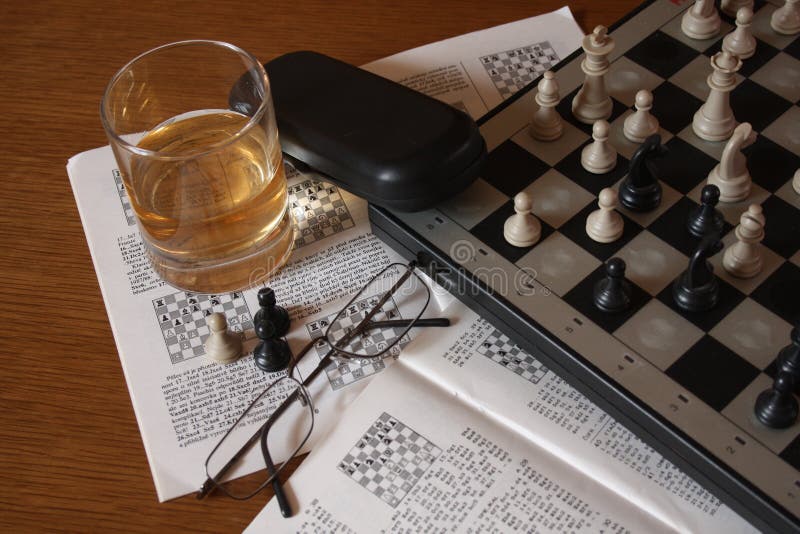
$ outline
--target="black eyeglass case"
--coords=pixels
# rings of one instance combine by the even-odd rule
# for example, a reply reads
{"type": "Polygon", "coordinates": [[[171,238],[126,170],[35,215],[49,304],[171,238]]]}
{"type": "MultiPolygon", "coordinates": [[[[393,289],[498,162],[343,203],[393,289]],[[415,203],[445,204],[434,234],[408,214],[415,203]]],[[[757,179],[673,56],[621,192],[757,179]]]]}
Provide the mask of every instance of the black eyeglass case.
{"type": "MultiPolygon", "coordinates": [[[[462,191],[477,178],[486,157],[486,145],[474,121],[466,114],[446,104],[396,83],[325,55],[308,51],[298,51],[281,56],[265,64],[270,81],[280,138],[284,153],[326,175],[337,185],[378,205],[402,211],[416,211],[428,208],[462,191]]],[[[231,104],[234,109],[246,112],[246,89],[237,85],[231,93],[231,104]]]]}

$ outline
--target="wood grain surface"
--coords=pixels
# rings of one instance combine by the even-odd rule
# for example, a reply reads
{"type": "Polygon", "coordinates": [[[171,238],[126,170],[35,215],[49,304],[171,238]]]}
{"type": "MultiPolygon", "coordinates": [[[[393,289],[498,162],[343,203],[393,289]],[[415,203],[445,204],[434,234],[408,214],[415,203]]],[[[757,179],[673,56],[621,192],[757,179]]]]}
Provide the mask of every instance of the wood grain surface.
{"type": "MultiPolygon", "coordinates": [[[[69,156],[107,143],[98,115],[100,97],[109,78],[132,57],[159,44],[190,38],[218,39],[236,44],[265,61],[292,50],[313,49],[357,65],[426,43],[557,9],[563,4],[554,0],[524,1],[319,1],[267,2],[219,1],[73,1],[5,0],[0,8],[0,203],[0,331],[2,358],[0,365],[0,474],[0,528],[5,532],[37,531],[240,532],[272,495],[268,491],[245,503],[216,496],[201,502],[190,496],[159,505],[65,167],[69,156]]],[[[636,0],[575,0],[570,7],[583,29],[614,22],[637,4],[636,0]]]]}

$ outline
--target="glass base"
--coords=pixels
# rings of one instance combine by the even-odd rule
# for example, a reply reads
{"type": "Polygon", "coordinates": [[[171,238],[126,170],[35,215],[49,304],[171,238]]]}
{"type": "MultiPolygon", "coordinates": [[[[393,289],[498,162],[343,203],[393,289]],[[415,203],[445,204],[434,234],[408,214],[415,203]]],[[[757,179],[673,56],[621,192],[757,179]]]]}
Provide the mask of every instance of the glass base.
{"type": "Polygon", "coordinates": [[[287,209],[286,214],[278,225],[264,241],[257,251],[244,256],[216,263],[196,263],[188,265],[160,255],[145,243],[145,247],[154,270],[164,281],[177,288],[198,293],[222,293],[242,290],[263,282],[285,264],[292,252],[295,238],[295,226],[291,211],[287,209]]]}

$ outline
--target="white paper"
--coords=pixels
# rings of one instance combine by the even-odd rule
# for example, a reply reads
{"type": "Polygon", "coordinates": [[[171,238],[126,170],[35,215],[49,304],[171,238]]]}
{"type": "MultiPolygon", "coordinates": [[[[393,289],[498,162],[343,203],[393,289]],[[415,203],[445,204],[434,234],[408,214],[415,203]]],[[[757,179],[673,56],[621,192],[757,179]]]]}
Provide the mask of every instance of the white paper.
{"type": "MultiPolygon", "coordinates": [[[[578,532],[755,532],[754,528],[541,364],[506,341],[499,332],[458,302],[443,312],[456,323],[445,333],[422,330],[395,365],[372,383],[348,409],[325,440],[307,458],[285,485],[295,513],[291,520],[282,518],[273,499],[248,528],[248,532],[310,532],[317,528],[324,531],[363,532],[415,530],[421,525],[463,532],[497,529],[508,532],[513,526],[545,532],[573,531],[578,532]],[[379,444],[358,448],[366,431],[384,412],[435,445],[435,459],[406,453],[407,463],[382,451],[379,444]],[[377,447],[391,463],[359,464],[366,474],[349,475],[351,450],[372,452],[377,447]],[[408,489],[375,491],[396,470],[396,477],[406,476],[410,465],[423,468],[420,475],[407,478],[408,489]],[[488,441],[477,447],[470,443],[471,430],[488,441]],[[471,451],[473,462],[463,470],[458,465],[471,451]],[[387,500],[386,495],[400,497],[398,503],[387,500]],[[500,450],[499,456],[485,452],[500,450]]],[[[384,448],[398,450],[394,444],[384,448]]]]}
{"type": "MultiPolygon", "coordinates": [[[[258,341],[251,327],[245,330],[244,350],[249,353],[234,364],[220,366],[201,356],[190,357],[173,342],[169,330],[162,327],[159,299],[182,293],[158,279],[143,254],[141,238],[121,190],[113,154],[108,146],[73,156],[67,165],[70,177],[152,473],[161,502],[197,490],[205,479],[203,464],[212,447],[254,397],[283,373],[265,374],[254,365],[251,353],[258,341]]],[[[403,260],[370,232],[365,202],[336,187],[348,211],[342,217],[342,230],[326,237],[306,236],[309,243],[295,250],[289,264],[267,282],[276,292],[278,303],[287,308],[293,321],[287,340],[295,353],[311,338],[306,324],[335,311],[375,273],[390,262],[403,260]]],[[[319,418],[306,451],[335,419],[329,415],[341,411],[360,391],[371,376],[365,372],[365,377],[342,388],[315,392],[319,418]]],[[[258,311],[257,287],[242,292],[238,298],[220,294],[217,306],[206,296],[196,296],[201,315],[210,306],[215,312],[235,303],[235,320],[228,320],[235,329],[237,320],[243,325],[258,311]]],[[[289,186],[317,187],[316,176],[290,172],[289,186]]],[[[254,453],[237,470],[241,474],[263,468],[263,459],[254,453]]],[[[186,328],[193,327],[198,335],[183,342],[201,346],[207,331],[196,328],[200,321],[191,320],[186,328]]],[[[257,423],[253,421],[246,429],[253,433],[257,423]]],[[[187,298],[180,306],[191,306],[187,298]]],[[[449,297],[440,301],[446,306],[449,297]]]]}
{"type": "Polygon", "coordinates": [[[366,64],[363,68],[441,100],[465,111],[474,118],[478,118],[498,105],[520,87],[519,80],[535,79],[545,70],[570,54],[579,46],[583,35],[567,6],[554,12],[455,37],[406,51],[366,64]],[[501,64],[516,53],[554,55],[555,62],[543,56],[537,61],[521,60],[519,65],[531,73],[519,72],[512,75],[501,73],[495,77],[500,81],[494,82],[490,73],[494,64],[501,64]]]}

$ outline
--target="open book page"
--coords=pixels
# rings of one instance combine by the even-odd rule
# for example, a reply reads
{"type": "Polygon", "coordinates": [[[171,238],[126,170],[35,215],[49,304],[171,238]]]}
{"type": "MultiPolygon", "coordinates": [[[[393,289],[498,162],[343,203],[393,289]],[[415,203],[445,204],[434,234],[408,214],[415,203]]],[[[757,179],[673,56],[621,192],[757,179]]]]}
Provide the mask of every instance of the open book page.
{"type": "Polygon", "coordinates": [[[548,369],[532,355],[523,352],[502,333],[457,301],[447,311],[447,315],[458,317],[458,324],[451,327],[446,337],[421,333],[414,349],[403,356],[403,364],[492,419],[548,452],[677,530],[691,532],[747,532],[755,530],[724,504],[606,413],[548,369]]]}
{"type": "MultiPolygon", "coordinates": [[[[258,310],[257,287],[240,292],[215,295],[190,294],[167,285],[158,278],[145,257],[141,238],[109,146],[77,155],[69,160],[69,173],[159,498],[163,501],[197,490],[205,478],[203,464],[211,449],[256,395],[283,373],[266,374],[255,366],[251,354],[258,341],[254,334],[253,317],[258,310]],[[230,365],[218,365],[204,357],[203,343],[209,332],[205,317],[212,312],[225,312],[229,327],[243,336],[245,356],[230,365]]],[[[292,350],[297,352],[312,335],[307,325],[336,312],[348,296],[357,291],[379,270],[399,257],[370,232],[365,202],[313,175],[304,175],[288,168],[290,201],[298,223],[296,247],[288,265],[269,281],[280,304],[288,309],[293,323],[287,338],[292,350]]],[[[307,448],[325,431],[332,418],[359,393],[378,368],[339,378],[347,387],[329,387],[318,400],[319,420],[307,448]]],[[[239,470],[240,474],[263,468],[263,459],[254,454],[239,470]]],[[[282,399],[278,395],[261,412],[267,412],[282,399]]],[[[247,430],[252,433],[261,421],[249,421],[247,430]]]]}
{"type": "MultiPolygon", "coordinates": [[[[424,531],[493,532],[530,531],[534,524],[537,532],[673,532],[671,528],[592,479],[573,466],[493,420],[474,407],[399,362],[376,378],[339,419],[327,438],[315,448],[284,486],[296,514],[284,520],[274,499],[259,514],[245,532],[413,532],[424,531]]],[[[434,357],[427,344],[415,343],[411,350],[419,357],[434,357]]]]}
{"type": "Polygon", "coordinates": [[[575,50],[580,44],[583,34],[567,6],[556,11],[444,40],[396,54],[365,65],[361,67],[443,101],[466,112],[474,118],[480,117],[548,70],[575,50]]]}

